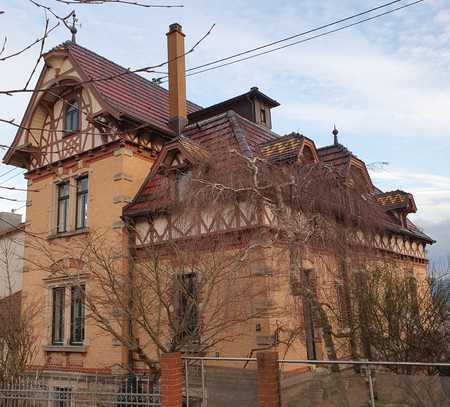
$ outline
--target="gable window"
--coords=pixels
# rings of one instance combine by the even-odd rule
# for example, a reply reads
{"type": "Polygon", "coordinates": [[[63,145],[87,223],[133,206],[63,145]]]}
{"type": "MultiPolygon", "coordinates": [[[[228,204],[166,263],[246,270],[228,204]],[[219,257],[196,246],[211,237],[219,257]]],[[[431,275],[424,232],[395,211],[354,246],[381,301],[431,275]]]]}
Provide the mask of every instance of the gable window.
{"type": "Polygon", "coordinates": [[[64,131],[67,133],[73,133],[79,131],[79,104],[77,100],[70,100],[67,105],[64,116],[64,131]]]}
{"type": "Polygon", "coordinates": [[[195,273],[181,274],[179,280],[180,287],[179,306],[179,313],[178,317],[180,322],[179,336],[182,338],[188,337],[193,339],[197,337],[198,333],[198,312],[197,279],[195,273]]]}
{"type": "Polygon", "coordinates": [[[58,185],[58,206],[57,211],[58,215],[57,226],[57,232],[65,232],[68,230],[69,212],[69,182],[65,182],[58,185]]]}
{"type": "Polygon", "coordinates": [[[177,201],[181,201],[185,198],[189,188],[192,176],[192,171],[190,170],[181,170],[176,172],[176,199],[177,201]]]}
{"type": "Polygon", "coordinates": [[[88,179],[87,175],[77,179],[77,191],[76,214],[76,229],[84,229],[87,225],[88,188],[88,179]]]}
{"type": "Polygon", "coordinates": [[[266,113],[265,109],[261,109],[260,112],[260,120],[262,124],[267,124],[267,120],[266,113]]]}
{"type": "Polygon", "coordinates": [[[84,327],[85,317],[84,302],[84,298],[85,286],[75,286],[71,288],[71,324],[70,343],[73,345],[81,345],[84,340],[84,327]]]}
{"type": "Polygon", "coordinates": [[[57,287],[52,290],[53,295],[52,318],[52,345],[62,345],[64,342],[64,303],[65,291],[64,287],[57,287]]]}

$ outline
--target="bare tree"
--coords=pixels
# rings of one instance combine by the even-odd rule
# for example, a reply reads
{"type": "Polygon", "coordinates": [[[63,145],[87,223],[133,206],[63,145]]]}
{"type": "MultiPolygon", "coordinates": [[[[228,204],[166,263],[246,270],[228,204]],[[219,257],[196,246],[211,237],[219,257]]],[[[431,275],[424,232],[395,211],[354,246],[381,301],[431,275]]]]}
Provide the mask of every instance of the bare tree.
{"type": "Polygon", "coordinates": [[[224,343],[231,342],[246,335],[249,322],[265,314],[270,306],[267,302],[269,287],[265,278],[259,278],[255,283],[253,263],[257,261],[257,256],[249,254],[247,246],[243,249],[230,246],[228,241],[219,239],[172,243],[161,248],[143,247],[139,249],[123,250],[109,245],[108,234],[92,233],[89,238],[79,240],[69,246],[49,247],[43,241],[39,242],[40,251],[46,251],[45,263],[33,264],[53,277],[63,276],[70,279],[72,285],[89,285],[84,298],[87,322],[99,328],[129,350],[129,364],[123,368],[133,371],[136,367],[133,362],[139,361],[145,368],[150,370],[156,380],[159,375],[159,358],[162,353],[181,351],[188,353],[203,354],[209,350],[219,348],[224,343]],[[67,264],[56,259],[70,258],[70,263],[77,266],[69,271],[67,264]]]}
{"type": "Polygon", "coordinates": [[[21,242],[15,242],[14,238],[4,237],[0,240],[0,263],[1,283],[4,289],[4,296],[0,301],[0,384],[17,379],[21,375],[22,375],[32,362],[36,352],[36,339],[33,327],[34,322],[39,309],[37,305],[32,301],[24,302],[22,296],[22,292],[16,288],[17,273],[21,273],[23,270],[17,270],[17,264],[20,260],[18,257],[17,244],[24,244],[21,242]]]}

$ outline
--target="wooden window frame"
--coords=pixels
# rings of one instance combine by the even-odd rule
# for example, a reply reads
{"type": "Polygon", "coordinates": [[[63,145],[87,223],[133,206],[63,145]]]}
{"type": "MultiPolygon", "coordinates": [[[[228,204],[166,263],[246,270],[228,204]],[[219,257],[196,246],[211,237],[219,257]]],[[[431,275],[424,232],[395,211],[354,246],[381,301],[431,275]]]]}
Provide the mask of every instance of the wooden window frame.
{"type": "Polygon", "coordinates": [[[85,334],[85,285],[84,284],[80,285],[75,285],[70,288],[70,312],[71,316],[70,327],[70,345],[75,346],[81,346],[84,344],[85,334]],[[81,315],[82,313],[81,319],[82,321],[80,329],[80,338],[75,338],[75,330],[77,329],[75,325],[75,309],[74,294],[76,290],[81,290],[81,315]]]}
{"type": "Polygon", "coordinates": [[[59,346],[64,346],[65,328],[65,287],[53,287],[52,290],[52,345],[59,346]],[[56,293],[62,293],[61,301],[60,305],[59,314],[60,314],[59,323],[60,338],[56,338],[56,293]]]}
{"type": "Polygon", "coordinates": [[[260,120],[261,124],[267,125],[267,113],[265,109],[266,108],[261,108],[260,111],[260,120]]]}
{"type": "Polygon", "coordinates": [[[184,167],[176,170],[175,173],[175,200],[178,202],[182,202],[186,195],[189,191],[189,187],[192,179],[192,169],[188,167],[184,167]]]}
{"type": "Polygon", "coordinates": [[[87,228],[88,218],[88,207],[89,185],[89,177],[86,173],[76,178],[76,192],[75,225],[75,230],[81,230],[87,228]],[[84,199],[81,197],[84,197],[85,201],[85,205],[84,205],[82,221],[81,225],[79,225],[79,211],[80,199],[84,199]],[[85,190],[80,191],[79,187],[79,183],[83,181],[86,178],[87,185],[85,190]]]}
{"type": "Polygon", "coordinates": [[[74,95],[72,96],[67,98],[64,102],[63,110],[64,108],[63,117],[63,129],[64,133],[62,133],[66,136],[77,134],[80,132],[81,126],[81,99],[79,95],[74,95]],[[78,107],[77,123],[78,125],[76,129],[70,130],[67,129],[67,111],[72,107],[74,103],[76,103],[78,107]]]}
{"type": "Polygon", "coordinates": [[[178,316],[182,326],[179,327],[183,329],[178,332],[180,339],[188,338],[192,340],[198,339],[199,335],[199,329],[200,325],[199,321],[198,292],[198,276],[196,272],[179,274],[178,279],[179,279],[178,316]],[[192,304],[189,304],[189,298],[193,298],[192,304]],[[186,284],[189,280],[189,286],[186,284]]]}
{"type": "Polygon", "coordinates": [[[57,184],[57,220],[56,229],[57,233],[65,233],[68,231],[70,220],[70,183],[68,179],[64,181],[57,184]],[[66,207],[65,212],[64,230],[61,230],[60,225],[61,218],[60,209],[62,201],[66,207]],[[61,188],[67,185],[67,194],[61,197],[61,188]]]}

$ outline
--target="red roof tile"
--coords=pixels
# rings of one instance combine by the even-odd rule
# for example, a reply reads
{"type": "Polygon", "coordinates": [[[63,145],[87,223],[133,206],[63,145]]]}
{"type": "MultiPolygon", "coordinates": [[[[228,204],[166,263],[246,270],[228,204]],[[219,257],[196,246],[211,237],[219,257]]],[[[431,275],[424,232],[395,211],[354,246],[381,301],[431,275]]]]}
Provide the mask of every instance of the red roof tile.
{"type": "Polygon", "coordinates": [[[220,159],[226,161],[229,166],[233,166],[230,162],[234,156],[227,154],[233,149],[246,156],[252,155],[260,143],[272,140],[276,137],[274,133],[240,116],[233,111],[229,111],[188,126],[185,130],[182,137],[165,146],[153,168],[134,199],[124,210],[124,214],[128,216],[147,210],[149,211],[161,208],[170,202],[162,196],[167,196],[167,191],[161,193],[163,184],[167,187],[162,178],[158,173],[157,168],[165,151],[172,148],[176,143],[180,144],[180,150],[184,149],[188,153],[206,161],[209,155],[213,154],[216,160],[220,159]]]}
{"type": "MultiPolygon", "coordinates": [[[[153,126],[165,132],[173,133],[167,126],[168,116],[168,90],[150,81],[135,73],[126,73],[127,69],[69,40],[53,50],[66,50],[88,79],[98,80],[91,83],[96,90],[109,106],[113,108],[118,114],[128,116],[153,126]],[[112,77],[106,81],[97,79],[112,77]]],[[[198,105],[188,102],[188,114],[201,109],[198,105]]]]}

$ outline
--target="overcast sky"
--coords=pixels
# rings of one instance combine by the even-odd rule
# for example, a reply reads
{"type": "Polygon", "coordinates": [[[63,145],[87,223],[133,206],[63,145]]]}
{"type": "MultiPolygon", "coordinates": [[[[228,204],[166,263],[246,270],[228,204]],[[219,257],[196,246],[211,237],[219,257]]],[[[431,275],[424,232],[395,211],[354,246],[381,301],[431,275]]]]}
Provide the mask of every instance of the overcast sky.
{"type": "MultiPolygon", "coordinates": [[[[340,141],[367,163],[388,162],[383,168],[373,164],[372,179],[383,190],[402,189],[414,194],[419,212],[411,218],[440,242],[432,250],[433,256],[450,254],[450,7],[446,0],[426,0],[406,9],[334,34],[247,61],[188,78],[188,97],[198,104],[206,106],[247,91],[250,87],[255,86],[282,104],[273,111],[273,128],[280,134],[297,131],[313,139],[319,147],[332,142],[331,130],[335,122],[338,129],[340,141]]],[[[187,59],[187,66],[191,67],[300,32],[379,5],[385,0],[314,0],[244,1],[184,0],[184,8],[152,9],[121,5],[75,6],[81,24],[77,38],[80,44],[127,67],[147,66],[163,61],[166,55],[166,34],[169,23],[178,22],[182,24],[188,46],[193,44],[215,23],[214,31],[187,59]]],[[[8,36],[7,53],[20,48],[43,32],[43,13],[26,0],[1,0],[0,9],[6,12],[0,16],[0,37],[8,36]]],[[[23,86],[35,60],[37,49],[32,49],[15,60],[0,63],[0,89],[23,86]]],[[[0,118],[21,120],[28,97],[20,96],[0,96],[0,118]]],[[[25,185],[20,175],[8,180],[19,171],[1,177],[9,168],[2,164],[0,168],[0,185],[25,185]]],[[[12,127],[0,124],[1,144],[8,144],[16,133],[12,127]]],[[[48,48],[70,38],[68,32],[61,28],[48,41],[48,48]]],[[[41,0],[62,15],[72,9],[53,0],[41,0]]],[[[24,203],[1,200],[0,209],[5,210],[20,207],[24,203]]],[[[24,194],[2,191],[3,196],[24,200],[24,194]]]]}

